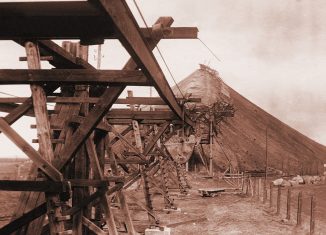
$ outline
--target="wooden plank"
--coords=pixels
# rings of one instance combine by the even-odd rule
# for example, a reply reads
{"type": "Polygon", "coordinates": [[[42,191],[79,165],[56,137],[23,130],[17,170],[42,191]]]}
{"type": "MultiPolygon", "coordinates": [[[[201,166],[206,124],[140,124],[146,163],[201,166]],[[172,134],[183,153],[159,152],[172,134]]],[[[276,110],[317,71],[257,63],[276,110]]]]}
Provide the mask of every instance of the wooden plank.
{"type": "Polygon", "coordinates": [[[4,235],[8,235],[14,232],[35,219],[45,214],[47,210],[47,208],[46,203],[43,203],[32,210],[28,212],[23,214],[21,217],[17,218],[1,228],[0,230],[0,234],[4,235]]]}
{"type": "Polygon", "coordinates": [[[67,190],[67,185],[62,182],[44,181],[27,181],[7,180],[0,180],[0,190],[9,191],[28,191],[49,192],[62,192],[66,190],[67,190]]]}
{"type": "MultiPolygon", "coordinates": [[[[45,38],[60,39],[99,38],[112,38],[116,39],[118,36],[114,31],[110,22],[104,19],[101,11],[90,4],[86,1],[81,1],[59,2],[54,1],[52,2],[39,2],[35,3],[31,2],[9,3],[1,3],[0,7],[1,25],[2,31],[0,35],[0,38],[4,39],[21,38],[45,38]],[[84,29],[85,25],[90,29],[85,32],[84,29]],[[61,25],[65,25],[65,27],[58,27],[61,25]],[[38,27],[33,27],[34,25],[38,25],[38,27]],[[15,24],[15,28],[11,26],[15,24]]],[[[190,30],[185,35],[184,30],[178,30],[179,28],[173,29],[166,29],[161,31],[165,38],[196,38],[198,29],[190,30]]],[[[151,29],[144,28],[140,30],[144,32],[145,36],[150,38],[152,34],[151,29]]]]}
{"type": "Polygon", "coordinates": [[[140,130],[138,122],[135,120],[133,120],[132,123],[132,125],[134,133],[133,132],[134,136],[135,142],[136,147],[140,153],[143,153],[143,146],[141,138],[140,130]]]}
{"type": "Polygon", "coordinates": [[[32,69],[34,70],[26,69],[13,70],[7,69],[0,69],[0,84],[4,85],[17,84],[45,84],[43,83],[60,85],[73,84],[82,84],[123,85],[150,86],[151,82],[145,77],[141,71],[113,70],[102,70],[70,69],[54,69],[46,70],[32,69]]]}
{"type": "Polygon", "coordinates": [[[194,125],[193,121],[188,118],[184,113],[182,109],[179,105],[159,65],[150,49],[148,47],[142,36],[135,19],[125,1],[117,0],[100,0],[92,3],[98,3],[107,13],[109,17],[113,22],[117,31],[118,31],[120,35],[119,39],[129,53],[139,66],[146,76],[153,81],[155,87],[159,94],[166,102],[174,113],[182,120],[184,119],[186,123],[192,126],[194,125]]]}
{"type": "MultiPolygon", "coordinates": [[[[105,17],[83,16],[78,15],[72,16],[61,15],[53,16],[49,16],[17,17],[11,16],[0,17],[0,27],[2,30],[0,33],[0,40],[18,40],[26,38],[36,38],[44,40],[81,40],[83,44],[92,45],[101,43],[105,39],[118,39],[119,35],[112,30],[112,26],[105,17]],[[85,25],[87,25],[88,31],[84,30],[85,25]],[[67,27],[59,27],[59,25],[64,25],[67,27]],[[32,27],[37,23],[38,27],[32,27]],[[14,25],[17,27],[9,27],[14,25]]],[[[158,35],[165,39],[197,39],[198,33],[198,28],[194,27],[169,27],[161,29],[153,34],[153,30],[151,27],[147,28],[140,28],[140,34],[148,40],[151,40],[153,36],[158,35]]]]}
{"type": "Polygon", "coordinates": [[[150,39],[154,37],[158,34],[162,39],[197,39],[198,37],[198,28],[196,27],[163,27],[163,26],[158,29],[160,30],[156,30],[151,27],[147,28],[140,28],[140,31],[144,38],[150,38],[150,39]],[[160,32],[155,32],[155,31],[159,31],[160,32]]]}
{"type": "Polygon", "coordinates": [[[180,222],[176,223],[172,223],[165,225],[168,227],[174,228],[175,227],[182,225],[191,224],[195,223],[204,222],[208,220],[206,217],[201,217],[199,218],[193,219],[180,222]]]}
{"type": "MultiPolygon", "coordinates": [[[[166,105],[166,104],[161,98],[157,97],[133,97],[131,98],[127,97],[126,99],[120,98],[114,103],[117,104],[123,104],[154,105],[166,105]]],[[[99,98],[97,97],[51,97],[47,96],[47,102],[50,103],[59,103],[66,104],[66,103],[70,104],[77,103],[88,103],[93,104],[98,102],[99,98]]],[[[29,97],[0,97],[0,104],[13,103],[22,103],[31,98],[29,97]]],[[[199,98],[192,98],[187,100],[187,102],[199,102],[202,100],[199,98]]],[[[177,99],[179,103],[180,102],[184,100],[181,99],[177,99]]]]}
{"type": "Polygon", "coordinates": [[[31,146],[14,130],[13,130],[3,118],[0,118],[0,131],[4,133],[10,140],[28,156],[37,166],[39,168],[47,175],[52,179],[55,181],[60,181],[62,178],[62,174],[51,164],[46,160],[42,158],[42,156],[31,146]]]}

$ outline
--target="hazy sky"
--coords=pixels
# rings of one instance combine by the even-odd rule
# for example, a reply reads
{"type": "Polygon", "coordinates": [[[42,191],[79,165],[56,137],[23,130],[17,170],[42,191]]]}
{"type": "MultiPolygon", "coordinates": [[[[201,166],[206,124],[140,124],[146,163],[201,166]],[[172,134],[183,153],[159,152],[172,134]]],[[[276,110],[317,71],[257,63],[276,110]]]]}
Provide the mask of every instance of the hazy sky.
{"type": "MultiPolygon", "coordinates": [[[[198,40],[165,40],[159,45],[177,81],[181,80],[198,68],[198,63],[204,63],[218,70],[226,83],[250,100],[286,123],[322,144],[326,144],[326,125],[324,121],[326,117],[326,94],[324,90],[326,86],[326,1],[321,0],[202,0],[137,0],[146,20],[149,25],[153,24],[159,16],[171,16],[175,19],[174,26],[196,26],[200,29],[199,36],[216,54],[222,61],[217,61],[198,40]]],[[[102,69],[114,68],[120,69],[129,56],[117,41],[107,41],[103,48],[102,69]]],[[[24,49],[10,42],[0,42],[0,49],[3,53],[0,57],[0,68],[25,68],[25,63],[18,62],[18,57],[24,55],[24,49]]],[[[0,90],[22,96],[29,95],[28,88],[10,87],[0,86],[0,90]]],[[[14,128],[23,129],[25,137],[30,139],[34,132],[26,131],[33,120],[25,119],[16,124],[14,128]]],[[[7,145],[9,155],[19,154],[15,147],[1,135],[0,140],[1,148],[7,145]]],[[[127,0],[138,20],[139,24],[143,26],[131,0],[127,0]]],[[[136,95],[148,94],[148,89],[135,91],[136,95]]],[[[91,54],[95,54],[97,48],[90,48],[91,54]]],[[[170,84],[174,85],[170,76],[166,73],[170,84]]],[[[94,55],[89,58],[94,63],[94,55]]]]}

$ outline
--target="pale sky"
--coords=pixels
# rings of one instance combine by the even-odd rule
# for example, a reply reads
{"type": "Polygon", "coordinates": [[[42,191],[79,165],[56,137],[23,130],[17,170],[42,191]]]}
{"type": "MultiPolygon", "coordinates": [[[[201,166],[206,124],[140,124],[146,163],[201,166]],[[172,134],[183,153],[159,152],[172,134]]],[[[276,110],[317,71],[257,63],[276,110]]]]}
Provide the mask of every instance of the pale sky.
{"type": "MultiPolygon", "coordinates": [[[[139,5],[148,24],[152,25],[159,16],[171,16],[175,19],[174,26],[197,26],[199,30],[199,36],[215,53],[222,61],[217,61],[198,40],[163,40],[159,45],[177,81],[181,80],[198,68],[199,63],[206,64],[219,71],[224,81],[241,94],[284,122],[322,144],[326,144],[326,125],[324,121],[326,117],[326,94],[323,90],[326,86],[326,0],[217,0],[137,0],[139,5]]],[[[102,69],[120,69],[127,59],[128,55],[117,41],[107,41],[103,47],[102,69]]],[[[26,68],[25,62],[18,62],[18,57],[24,55],[23,48],[7,41],[0,41],[0,68],[26,68]]],[[[29,124],[34,123],[32,119],[24,118],[14,126],[29,140],[36,137],[34,132],[30,131],[29,124]]],[[[0,155],[19,155],[20,151],[14,146],[1,134],[0,139],[1,148],[0,155]]],[[[22,96],[30,95],[28,87],[9,86],[0,86],[0,91],[22,96]]],[[[132,0],[127,0],[140,25],[143,26],[132,0]]],[[[175,85],[155,52],[156,56],[162,67],[171,86],[175,85]]],[[[135,95],[141,95],[148,94],[148,89],[135,90],[135,95]]],[[[91,47],[90,54],[96,54],[96,47],[91,47]]],[[[94,56],[90,55],[90,62],[94,64],[94,56]]],[[[42,68],[48,68],[46,64],[42,68]]]]}

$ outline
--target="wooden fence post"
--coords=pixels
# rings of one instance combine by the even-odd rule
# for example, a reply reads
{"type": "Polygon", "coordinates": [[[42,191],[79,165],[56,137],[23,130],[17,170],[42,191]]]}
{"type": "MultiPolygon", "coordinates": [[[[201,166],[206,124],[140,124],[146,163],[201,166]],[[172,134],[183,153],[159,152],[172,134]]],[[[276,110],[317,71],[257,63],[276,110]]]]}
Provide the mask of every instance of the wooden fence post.
{"type": "Polygon", "coordinates": [[[252,184],[253,186],[253,190],[252,197],[254,198],[256,194],[256,178],[253,178],[252,184]]]}
{"type": "Polygon", "coordinates": [[[261,178],[259,178],[258,181],[258,185],[257,196],[257,200],[260,201],[261,189],[261,178]]]}
{"type": "Polygon", "coordinates": [[[312,195],[311,198],[311,210],[310,225],[310,235],[313,235],[315,230],[315,212],[316,204],[316,200],[314,195],[312,195]]]}
{"type": "Polygon", "coordinates": [[[298,196],[298,200],[297,215],[297,224],[298,226],[301,225],[302,220],[301,216],[302,210],[302,192],[299,192],[298,196]]]}
{"type": "Polygon", "coordinates": [[[277,194],[277,210],[276,214],[279,215],[280,213],[280,208],[281,204],[280,206],[281,202],[281,187],[279,184],[277,194]]]}
{"type": "Polygon", "coordinates": [[[291,189],[289,188],[287,192],[287,212],[286,219],[289,220],[290,220],[291,216],[291,189]]]}
{"type": "Polygon", "coordinates": [[[263,188],[263,202],[265,205],[267,198],[267,181],[265,178],[263,188]]]}
{"type": "Polygon", "coordinates": [[[272,201],[273,203],[272,198],[273,194],[272,196],[273,192],[273,183],[270,183],[270,208],[272,208],[272,201]]]}

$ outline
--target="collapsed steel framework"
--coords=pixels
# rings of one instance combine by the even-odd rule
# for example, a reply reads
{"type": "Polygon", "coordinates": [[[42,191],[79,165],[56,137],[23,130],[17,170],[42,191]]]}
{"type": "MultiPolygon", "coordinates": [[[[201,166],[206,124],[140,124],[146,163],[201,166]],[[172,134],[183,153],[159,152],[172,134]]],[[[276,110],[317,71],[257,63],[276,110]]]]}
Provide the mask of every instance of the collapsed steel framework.
{"type": "Polygon", "coordinates": [[[124,190],[137,181],[142,179],[144,195],[144,203],[139,203],[140,199],[134,199],[148,214],[149,225],[157,225],[158,221],[154,213],[150,188],[156,188],[163,196],[167,208],[176,208],[168,193],[168,181],[175,180],[184,192],[188,185],[180,162],[175,162],[162,143],[174,134],[170,124],[187,129],[194,127],[194,122],[186,113],[183,105],[187,100],[176,98],[152,52],[161,39],[190,39],[197,38],[197,27],[171,27],[174,20],[170,17],[162,17],[150,28],[140,28],[124,0],[90,0],[86,1],[56,2],[30,2],[0,3],[0,40],[12,40],[26,48],[26,57],[21,57],[20,61],[27,61],[28,69],[14,70],[0,70],[0,84],[29,84],[32,92],[32,97],[8,97],[0,99],[0,111],[9,113],[0,119],[0,131],[5,135],[34,162],[29,174],[28,181],[0,180],[0,190],[22,191],[19,203],[9,224],[0,229],[0,234],[105,234],[103,224],[106,224],[109,234],[118,234],[120,223],[112,210],[112,195],[114,195],[124,222],[123,226],[128,234],[137,234],[129,209],[124,190]],[[88,53],[87,45],[102,44],[105,39],[118,39],[129,53],[131,57],[122,70],[97,70],[87,62],[88,53]],[[10,126],[25,115],[35,117],[37,133],[39,148],[38,152],[10,126]],[[132,97],[132,93],[125,99],[118,98],[128,85],[139,86],[154,86],[161,98],[132,97]],[[169,110],[157,110],[141,111],[134,106],[141,105],[167,105],[169,110]],[[64,42],[62,47],[50,40],[54,39],[78,39],[81,43],[64,42]],[[129,151],[119,152],[113,150],[114,144],[120,141],[129,151]],[[46,60],[55,68],[49,70],[41,69],[41,60],[46,60]],[[130,104],[130,109],[112,109],[113,104],[130,104]],[[54,110],[47,110],[47,103],[55,103],[54,110]],[[108,164],[112,172],[107,176],[105,168],[108,164]],[[125,136],[133,132],[133,141],[125,136]],[[114,125],[125,126],[121,131],[114,125]],[[177,172],[176,177],[171,173],[171,169],[177,172]],[[159,174],[163,180],[157,179],[159,174]],[[120,174],[120,168],[125,172],[120,174]]]}

